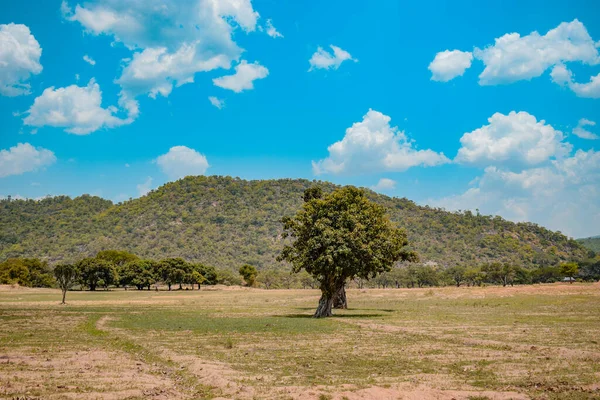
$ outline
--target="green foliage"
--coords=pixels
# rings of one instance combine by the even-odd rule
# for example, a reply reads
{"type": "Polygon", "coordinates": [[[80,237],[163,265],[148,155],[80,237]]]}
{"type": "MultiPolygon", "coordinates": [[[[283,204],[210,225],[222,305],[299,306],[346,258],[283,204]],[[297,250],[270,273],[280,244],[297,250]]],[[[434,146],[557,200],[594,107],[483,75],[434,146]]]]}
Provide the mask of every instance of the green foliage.
{"type": "Polygon", "coordinates": [[[228,269],[220,269],[216,271],[216,283],[225,285],[229,286],[234,285],[241,285],[242,281],[240,275],[235,274],[228,269]]]}
{"type": "Polygon", "coordinates": [[[124,286],[134,285],[139,290],[146,288],[150,290],[151,285],[157,283],[157,268],[155,262],[148,260],[141,260],[136,257],[122,266],[119,270],[120,283],[124,286]]]}
{"type": "Polygon", "coordinates": [[[72,288],[79,278],[79,272],[77,268],[73,265],[69,264],[60,264],[55,267],[53,272],[59,287],[62,291],[63,295],[62,300],[62,304],[65,304],[65,300],[66,292],[72,288]]]}
{"type": "Polygon", "coordinates": [[[104,287],[106,289],[117,281],[117,274],[115,266],[111,263],[107,261],[95,258],[87,258],[78,262],[76,265],[80,275],[81,284],[88,287],[91,291],[95,291],[98,286],[104,287]]]}
{"type": "MultiPolygon", "coordinates": [[[[201,283],[208,285],[215,285],[217,282],[217,272],[214,267],[202,264],[195,264],[193,267],[195,271],[196,271],[201,275],[203,279],[201,283]]],[[[199,283],[201,282],[196,282],[199,283]]]]}
{"type": "Polygon", "coordinates": [[[322,314],[320,305],[315,316],[328,316],[331,312],[330,302],[338,291],[342,290],[347,280],[357,278],[368,279],[390,270],[394,263],[400,260],[416,260],[416,256],[406,248],[408,242],[405,231],[395,227],[387,217],[385,208],[369,200],[363,191],[354,187],[349,186],[337,190],[323,197],[316,197],[309,193],[304,196],[307,200],[293,218],[283,217],[284,237],[292,237],[293,243],[285,245],[278,259],[290,263],[294,272],[306,271],[316,279],[322,292],[322,301],[326,310],[322,314]]]}
{"type": "Polygon", "coordinates": [[[560,269],[560,273],[565,277],[569,278],[573,278],[577,276],[579,272],[579,268],[578,264],[573,262],[568,262],[570,263],[564,263],[559,266],[560,269]]]}
{"type": "Polygon", "coordinates": [[[447,274],[456,285],[458,288],[466,279],[466,275],[467,269],[463,266],[455,266],[446,270],[447,274]]]}
{"type": "MultiPolygon", "coordinates": [[[[337,186],[329,183],[287,179],[246,181],[236,178],[213,176],[196,176],[169,183],[141,198],[118,204],[96,197],[87,195],[74,198],[59,196],[39,200],[0,200],[0,260],[19,257],[40,258],[52,265],[61,262],[76,263],[81,257],[93,257],[100,251],[117,248],[147,259],[183,258],[191,262],[200,262],[237,273],[236,267],[247,263],[256,266],[259,271],[275,264],[275,258],[286,243],[282,238],[281,217],[294,215],[302,204],[305,189],[318,186],[323,194],[331,193],[337,186]]],[[[405,198],[392,198],[366,190],[368,198],[384,207],[391,220],[402,225],[405,229],[412,249],[425,261],[434,261],[443,266],[466,265],[480,265],[493,262],[510,263],[528,268],[557,265],[561,262],[591,258],[581,243],[531,223],[512,223],[501,218],[476,214],[469,211],[450,213],[441,209],[419,206],[405,198]]]]}
{"type": "Polygon", "coordinates": [[[126,251],[114,250],[104,250],[97,253],[96,258],[110,262],[118,268],[123,266],[128,263],[140,259],[135,255],[126,251]]]}
{"type": "Polygon", "coordinates": [[[22,286],[37,287],[51,287],[54,283],[52,272],[48,266],[47,262],[32,258],[10,258],[0,264],[0,284],[18,284],[22,286]]]}
{"type": "Polygon", "coordinates": [[[246,285],[249,286],[254,286],[258,272],[254,266],[248,264],[244,264],[239,270],[239,274],[241,275],[244,280],[246,285]]]}
{"type": "Polygon", "coordinates": [[[577,241],[587,248],[598,254],[600,254],[600,236],[596,236],[594,237],[578,239],[577,240],[577,241]]]}
{"type": "Polygon", "coordinates": [[[182,258],[170,258],[168,259],[162,260],[159,264],[157,269],[159,278],[163,283],[167,284],[169,290],[171,290],[173,284],[179,284],[180,288],[183,283],[187,273],[191,272],[192,266],[182,258]]]}

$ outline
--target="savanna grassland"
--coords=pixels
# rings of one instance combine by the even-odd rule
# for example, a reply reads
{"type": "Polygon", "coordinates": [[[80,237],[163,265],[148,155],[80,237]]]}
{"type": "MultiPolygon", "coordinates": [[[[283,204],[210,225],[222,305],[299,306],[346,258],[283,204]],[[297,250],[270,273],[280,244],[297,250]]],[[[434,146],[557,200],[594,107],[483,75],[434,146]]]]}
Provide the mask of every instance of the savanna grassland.
{"type": "Polygon", "coordinates": [[[252,399],[600,399],[600,286],[596,284],[556,284],[507,287],[348,290],[349,309],[336,311],[334,318],[311,319],[320,294],[318,290],[270,290],[216,287],[199,291],[129,291],[69,292],[66,306],[59,305],[60,291],[52,289],[28,289],[5,286],[0,290],[0,398],[55,399],[188,399],[209,398],[252,399]]]}

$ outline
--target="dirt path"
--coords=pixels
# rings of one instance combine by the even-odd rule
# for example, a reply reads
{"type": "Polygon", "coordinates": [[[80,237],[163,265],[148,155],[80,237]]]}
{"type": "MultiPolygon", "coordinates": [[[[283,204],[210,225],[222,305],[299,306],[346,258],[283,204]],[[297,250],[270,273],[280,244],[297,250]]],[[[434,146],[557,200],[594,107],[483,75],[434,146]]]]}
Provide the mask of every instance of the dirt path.
{"type": "MultiPolygon", "coordinates": [[[[401,400],[466,400],[475,396],[480,396],[492,400],[528,400],[528,396],[515,392],[503,392],[472,390],[445,390],[437,389],[423,385],[417,385],[406,383],[385,387],[373,386],[366,388],[359,388],[353,385],[345,385],[338,387],[316,386],[312,387],[296,386],[252,386],[239,383],[244,377],[242,373],[231,368],[226,364],[202,359],[194,356],[176,354],[170,350],[158,348],[153,351],[164,360],[171,360],[177,365],[176,369],[193,375],[199,384],[210,387],[213,394],[217,395],[216,399],[280,399],[313,400],[320,399],[323,394],[331,399],[340,400],[344,399],[353,400],[380,399],[401,400]]],[[[138,343],[142,339],[134,336],[123,330],[109,326],[112,316],[104,316],[97,321],[96,328],[138,343]]],[[[372,329],[381,328],[387,326],[371,326],[365,323],[357,323],[372,329]]],[[[343,322],[357,322],[345,320],[343,322]]]]}

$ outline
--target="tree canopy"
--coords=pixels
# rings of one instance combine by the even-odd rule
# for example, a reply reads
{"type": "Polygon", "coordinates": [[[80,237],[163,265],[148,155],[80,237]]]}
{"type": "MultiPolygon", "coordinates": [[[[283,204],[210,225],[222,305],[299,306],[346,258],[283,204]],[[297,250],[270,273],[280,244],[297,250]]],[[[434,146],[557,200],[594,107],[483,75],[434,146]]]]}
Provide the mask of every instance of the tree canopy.
{"type": "Polygon", "coordinates": [[[405,231],[394,226],[387,216],[385,208],[369,200],[364,191],[351,186],[347,186],[322,197],[312,195],[312,191],[305,196],[306,200],[295,216],[283,218],[284,230],[284,237],[290,237],[294,242],[285,245],[278,259],[291,263],[294,272],[306,271],[316,279],[322,292],[322,296],[314,317],[323,317],[330,316],[334,295],[343,288],[347,280],[355,278],[370,279],[385,271],[389,271],[396,262],[402,260],[417,260],[416,254],[408,249],[408,240],[405,231]]]}

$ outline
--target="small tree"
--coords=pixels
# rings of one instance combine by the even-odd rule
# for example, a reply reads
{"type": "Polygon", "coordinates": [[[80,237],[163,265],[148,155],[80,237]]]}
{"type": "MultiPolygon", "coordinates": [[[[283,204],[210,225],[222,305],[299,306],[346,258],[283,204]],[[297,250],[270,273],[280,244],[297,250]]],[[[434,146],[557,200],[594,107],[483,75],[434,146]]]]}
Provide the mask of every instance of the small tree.
{"type": "Polygon", "coordinates": [[[464,278],[468,285],[471,286],[480,286],[483,280],[483,274],[480,268],[477,267],[467,268],[464,274],[464,278]]]}
{"type": "Polygon", "coordinates": [[[255,267],[248,264],[246,264],[239,268],[239,273],[243,278],[247,286],[254,286],[258,273],[255,267]]]}
{"type": "Polygon", "coordinates": [[[62,300],[61,304],[65,304],[66,292],[73,287],[73,285],[78,281],[79,275],[77,268],[73,265],[67,264],[63,264],[55,266],[54,271],[54,275],[56,279],[57,283],[59,287],[62,291],[62,300]]]}
{"type": "Polygon", "coordinates": [[[294,243],[285,245],[277,260],[291,262],[294,272],[299,272],[304,269],[318,281],[322,294],[314,317],[327,317],[332,315],[334,297],[344,286],[348,280],[357,277],[365,279],[373,278],[382,272],[389,271],[396,261],[403,260],[417,260],[416,255],[406,249],[408,242],[406,232],[395,227],[385,214],[385,208],[368,200],[363,190],[350,186],[337,190],[328,195],[320,197],[318,191],[306,191],[304,204],[294,217],[285,217],[282,221],[284,225],[284,237],[293,237],[294,243]]]}
{"type": "Polygon", "coordinates": [[[181,284],[183,281],[187,271],[191,271],[191,265],[181,258],[170,258],[161,261],[157,266],[158,276],[160,280],[168,286],[168,290],[170,291],[173,284],[179,283],[181,289],[181,284]]]}
{"type": "Polygon", "coordinates": [[[91,291],[95,291],[98,286],[103,286],[105,289],[116,281],[117,277],[115,266],[110,262],[95,258],[86,258],[77,263],[77,268],[80,273],[80,279],[83,285],[88,286],[91,291]]]}
{"type": "Polygon", "coordinates": [[[261,273],[260,283],[264,284],[265,288],[265,289],[269,290],[272,286],[277,284],[280,279],[279,273],[276,271],[272,269],[267,269],[269,270],[263,270],[261,273]]]}
{"type": "Polygon", "coordinates": [[[153,261],[147,260],[136,259],[129,262],[121,267],[120,280],[121,284],[125,286],[130,285],[134,285],[139,290],[146,288],[150,290],[151,285],[155,283],[157,279],[155,271],[155,266],[153,261]]]}
{"type": "Polygon", "coordinates": [[[578,264],[574,262],[567,262],[569,263],[564,263],[560,265],[560,271],[561,275],[562,275],[569,278],[569,282],[572,283],[574,278],[578,273],[579,271],[578,264]]]}
{"type": "Polygon", "coordinates": [[[465,280],[466,268],[463,266],[455,266],[446,270],[446,272],[451,279],[453,280],[457,287],[461,287],[460,286],[465,280]]]}
{"type": "Polygon", "coordinates": [[[193,270],[186,275],[186,283],[192,284],[191,285],[193,291],[194,287],[194,283],[198,285],[198,290],[202,289],[201,288],[201,284],[205,282],[206,282],[206,278],[200,273],[200,271],[195,268],[193,270]]]}

